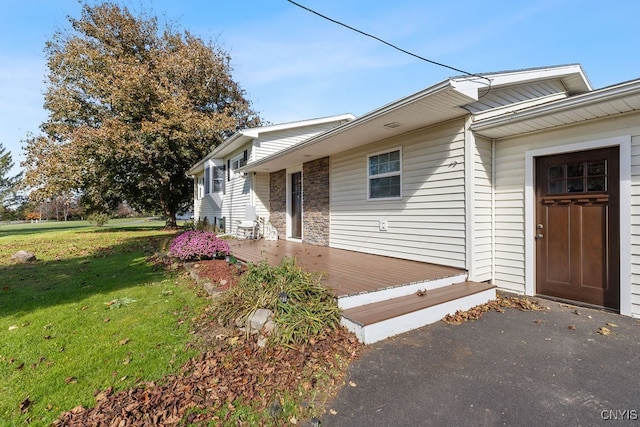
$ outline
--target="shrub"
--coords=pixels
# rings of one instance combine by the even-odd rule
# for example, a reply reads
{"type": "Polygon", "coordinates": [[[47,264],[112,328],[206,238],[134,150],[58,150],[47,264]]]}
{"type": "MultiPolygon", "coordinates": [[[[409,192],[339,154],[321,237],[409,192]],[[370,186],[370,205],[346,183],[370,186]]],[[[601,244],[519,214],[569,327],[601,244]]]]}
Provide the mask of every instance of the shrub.
{"type": "Polygon", "coordinates": [[[170,245],[169,256],[177,258],[183,261],[193,261],[211,259],[218,257],[224,257],[230,254],[230,249],[228,243],[224,240],[219,238],[212,232],[196,230],[191,230],[183,233],[176,237],[170,245]]]}
{"type": "Polygon", "coordinates": [[[109,214],[105,213],[92,213],[94,214],[90,214],[87,218],[89,222],[90,223],[96,225],[97,227],[101,227],[108,223],[110,219],[110,218],[109,214]]]}
{"type": "Polygon", "coordinates": [[[251,264],[247,270],[241,277],[237,286],[225,292],[216,302],[216,313],[220,321],[226,324],[234,323],[236,319],[241,318],[246,321],[257,308],[265,308],[274,312],[274,320],[278,327],[270,337],[272,343],[290,346],[307,342],[312,338],[321,336],[327,328],[334,329],[339,326],[341,314],[334,297],[327,289],[320,285],[319,277],[304,271],[290,258],[284,258],[278,266],[272,267],[265,261],[255,265],[251,264]],[[287,293],[288,299],[286,303],[281,302],[278,296],[282,293],[287,293]]]}

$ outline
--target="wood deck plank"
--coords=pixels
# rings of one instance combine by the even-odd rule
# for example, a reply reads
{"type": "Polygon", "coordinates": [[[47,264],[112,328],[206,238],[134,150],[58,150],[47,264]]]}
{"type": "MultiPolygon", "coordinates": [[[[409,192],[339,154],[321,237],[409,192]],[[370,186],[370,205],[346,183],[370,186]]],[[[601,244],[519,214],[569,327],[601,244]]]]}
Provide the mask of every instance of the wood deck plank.
{"type": "Polygon", "coordinates": [[[464,282],[441,288],[430,290],[423,296],[419,296],[415,294],[396,298],[389,300],[352,308],[343,311],[343,315],[351,320],[364,326],[372,324],[436,305],[487,290],[496,287],[486,283],[464,282]]]}
{"type": "Polygon", "coordinates": [[[297,264],[309,271],[322,274],[321,282],[338,297],[357,294],[370,291],[464,274],[464,270],[455,268],[427,263],[320,246],[316,246],[283,240],[274,241],[258,240],[229,240],[232,254],[241,261],[257,263],[265,259],[271,265],[276,265],[285,257],[295,258],[297,264]]]}

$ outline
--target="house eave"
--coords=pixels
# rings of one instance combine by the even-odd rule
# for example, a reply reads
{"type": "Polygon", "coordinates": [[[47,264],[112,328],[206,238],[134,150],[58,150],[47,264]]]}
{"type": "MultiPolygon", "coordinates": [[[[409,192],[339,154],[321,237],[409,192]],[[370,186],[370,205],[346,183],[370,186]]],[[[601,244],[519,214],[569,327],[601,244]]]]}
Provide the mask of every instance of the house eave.
{"type": "Polygon", "coordinates": [[[372,111],[350,122],[273,155],[247,165],[242,170],[246,172],[271,172],[349,150],[370,143],[386,139],[422,128],[469,115],[464,107],[470,103],[478,100],[481,95],[494,88],[548,79],[561,79],[569,93],[582,93],[592,89],[582,69],[581,65],[569,65],[455,77],[451,78],[411,95],[372,111]]]}
{"type": "Polygon", "coordinates": [[[267,133],[276,132],[287,129],[293,129],[308,126],[312,126],[334,121],[337,122],[347,122],[355,119],[355,116],[349,113],[345,113],[337,115],[286,123],[251,128],[242,130],[235,133],[188,170],[186,175],[194,176],[203,170],[204,164],[211,159],[227,157],[247,143],[267,133]]]}
{"type": "Polygon", "coordinates": [[[242,170],[246,172],[273,172],[297,164],[303,163],[349,150],[359,146],[379,140],[385,139],[436,123],[464,116],[469,114],[460,107],[478,98],[468,90],[462,92],[452,85],[450,79],[441,83],[372,111],[358,118],[275,154],[247,165],[242,170]]]}
{"type": "Polygon", "coordinates": [[[479,120],[471,125],[471,130],[478,135],[495,140],[574,124],[590,120],[608,117],[640,110],[640,79],[627,82],[534,107],[510,112],[500,116],[479,120]]]}

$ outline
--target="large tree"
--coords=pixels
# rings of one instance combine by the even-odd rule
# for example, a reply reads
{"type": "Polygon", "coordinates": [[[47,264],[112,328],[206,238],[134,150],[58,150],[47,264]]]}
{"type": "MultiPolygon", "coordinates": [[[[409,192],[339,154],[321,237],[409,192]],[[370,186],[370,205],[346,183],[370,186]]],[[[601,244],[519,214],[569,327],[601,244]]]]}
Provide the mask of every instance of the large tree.
{"type": "Polygon", "coordinates": [[[11,153],[0,142],[0,219],[5,219],[5,217],[9,211],[9,205],[15,205],[18,201],[16,193],[17,186],[21,178],[21,174],[14,176],[10,176],[11,171],[14,166],[11,153]]]}
{"type": "Polygon", "coordinates": [[[135,16],[125,7],[108,2],[97,5],[84,4],[80,19],[68,18],[72,28],[56,32],[45,48],[49,70],[45,102],[50,118],[40,127],[44,134],[27,139],[25,165],[27,182],[44,194],[55,195],[78,190],[90,205],[97,208],[115,208],[122,200],[137,209],[148,211],[160,210],[167,216],[167,225],[175,225],[175,215],[191,201],[192,184],[185,171],[225,138],[240,128],[258,125],[260,121],[239,85],[232,79],[229,55],[224,50],[185,31],[179,33],[166,23],[161,30],[155,17],[135,16]]]}

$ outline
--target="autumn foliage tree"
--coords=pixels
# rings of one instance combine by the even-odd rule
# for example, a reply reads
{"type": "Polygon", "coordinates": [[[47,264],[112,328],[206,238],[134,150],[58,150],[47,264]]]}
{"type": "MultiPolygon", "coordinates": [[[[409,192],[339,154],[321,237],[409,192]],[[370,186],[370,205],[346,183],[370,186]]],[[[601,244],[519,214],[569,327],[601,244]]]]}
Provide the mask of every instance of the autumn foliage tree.
{"type": "Polygon", "coordinates": [[[97,5],[83,4],[80,19],[69,18],[71,29],[57,31],[46,45],[49,72],[44,106],[49,112],[49,119],[41,125],[42,135],[30,137],[26,142],[25,178],[27,182],[43,194],[55,195],[71,191],[81,192],[85,203],[98,210],[113,209],[122,201],[141,211],[161,211],[167,216],[167,226],[175,225],[176,213],[188,206],[192,193],[192,182],[186,175],[186,170],[237,129],[258,125],[260,121],[239,85],[232,79],[229,55],[224,50],[185,31],[177,32],[167,23],[161,30],[155,17],[135,16],[125,7],[108,2],[97,5]]]}

